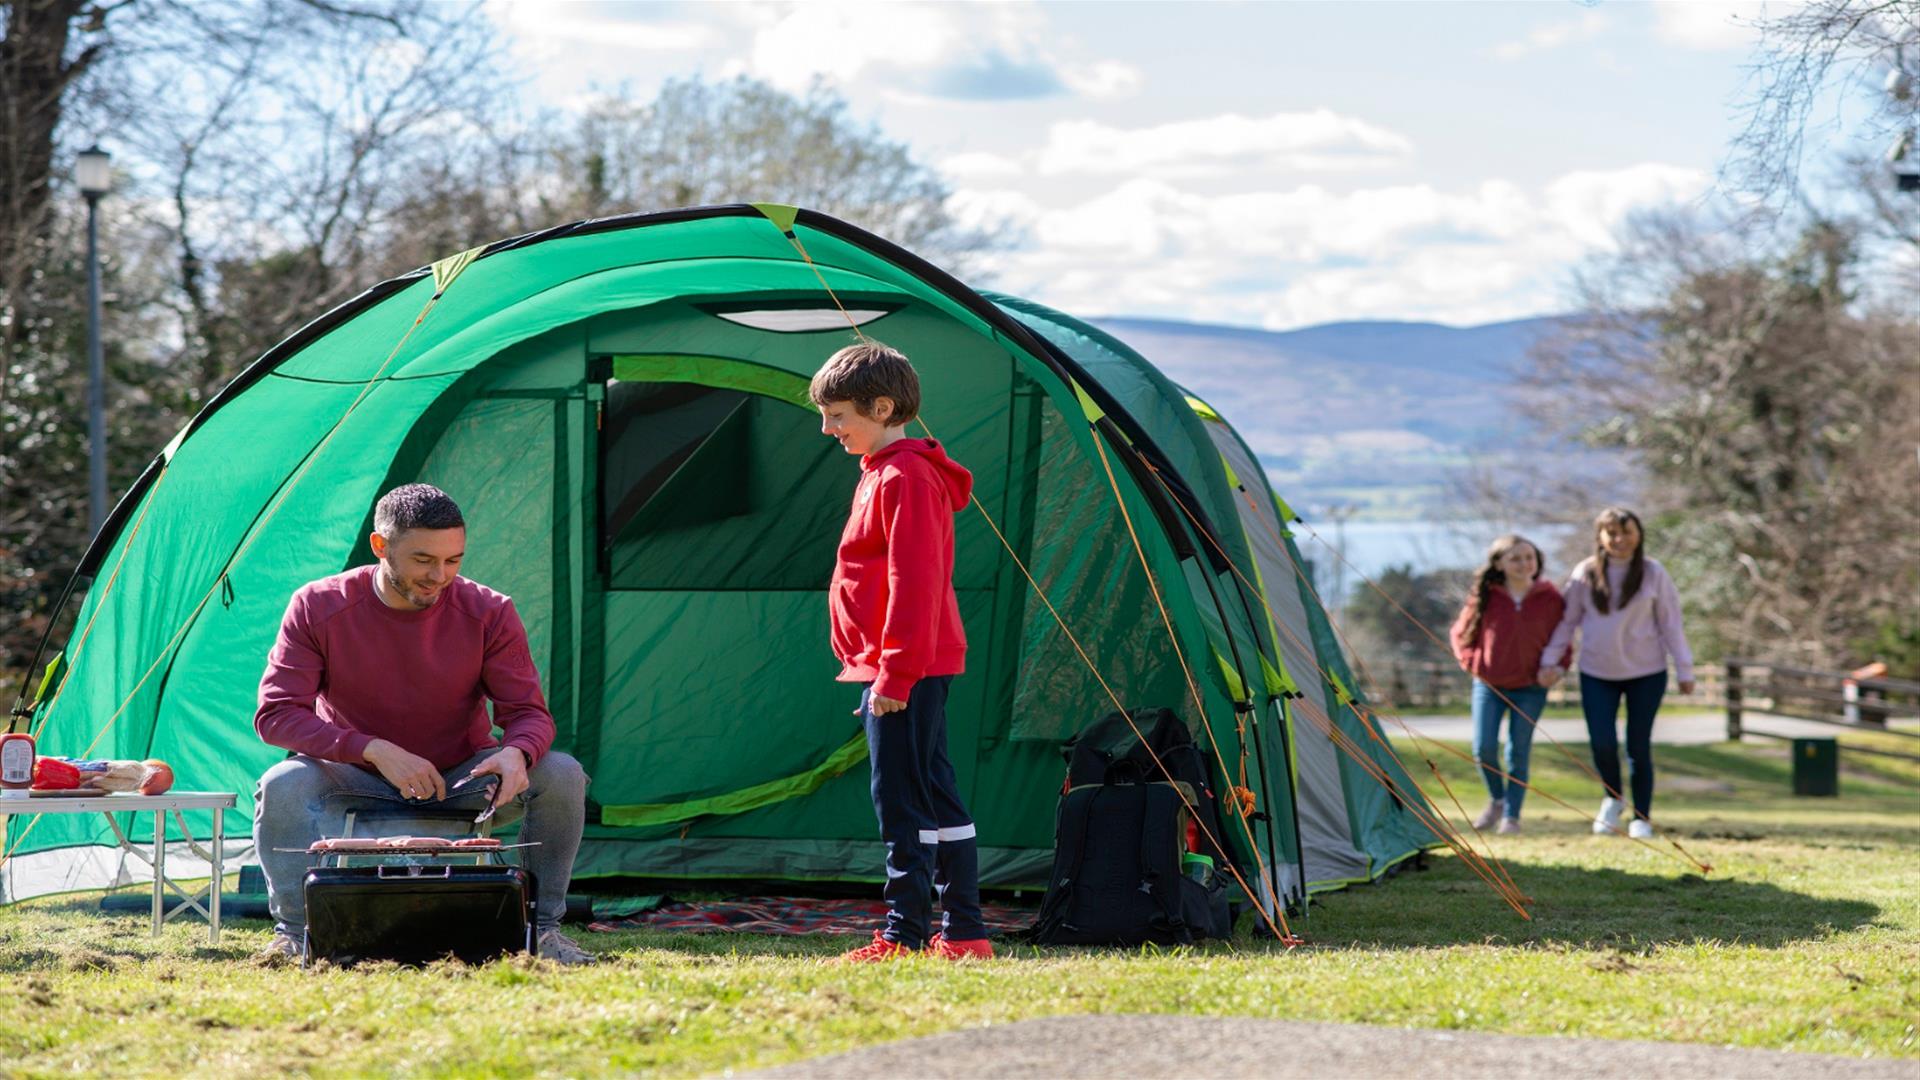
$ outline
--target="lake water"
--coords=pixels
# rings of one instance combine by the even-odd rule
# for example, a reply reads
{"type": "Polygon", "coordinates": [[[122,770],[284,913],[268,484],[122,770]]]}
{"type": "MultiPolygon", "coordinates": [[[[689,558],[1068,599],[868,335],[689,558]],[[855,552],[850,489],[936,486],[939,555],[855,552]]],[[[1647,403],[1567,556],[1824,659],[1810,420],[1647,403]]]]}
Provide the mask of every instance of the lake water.
{"type": "Polygon", "coordinates": [[[1350,521],[1340,525],[1322,520],[1309,522],[1312,531],[1298,524],[1291,526],[1302,557],[1313,565],[1318,585],[1329,599],[1348,595],[1360,584],[1359,575],[1375,578],[1392,566],[1410,566],[1417,572],[1478,567],[1492,538],[1515,530],[1544,548],[1548,556],[1548,576],[1557,581],[1563,578],[1571,567],[1559,565],[1552,555],[1573,533],[1568,525],[1525,525],[1518,527],[1496,522],[1350,521]],[[1346,569],[1330,548],[1344,548],[1346,569]]]}

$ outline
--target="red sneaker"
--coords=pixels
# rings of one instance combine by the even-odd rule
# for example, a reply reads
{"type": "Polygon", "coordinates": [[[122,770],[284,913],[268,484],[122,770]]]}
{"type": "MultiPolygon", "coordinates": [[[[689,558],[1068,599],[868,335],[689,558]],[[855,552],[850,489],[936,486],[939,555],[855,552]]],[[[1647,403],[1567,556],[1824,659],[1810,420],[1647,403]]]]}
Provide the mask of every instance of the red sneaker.
{"type": "Polygon", "coordinates": [[[961,961],[993,958],[994,952],[990,941],[986,939],[950,940],[943,934],[936,934],[929,943],[928,952],[935,956],[948,960],[961,961]]]}
{"type": "Polygon", "coordinates": [[[915,951],[883,937],[883,932],[876,930],[870,943],[841,954],[837,959],[838,962],[853,963],[866,963],[888,961],[912,956],[915,951]]]}

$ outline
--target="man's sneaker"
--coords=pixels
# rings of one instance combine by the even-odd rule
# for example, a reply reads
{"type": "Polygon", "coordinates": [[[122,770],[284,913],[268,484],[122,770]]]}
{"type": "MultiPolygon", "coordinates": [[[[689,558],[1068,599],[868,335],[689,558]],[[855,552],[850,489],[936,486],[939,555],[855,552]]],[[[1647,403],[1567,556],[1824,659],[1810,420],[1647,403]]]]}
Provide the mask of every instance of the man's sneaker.
{"type": "Polygon", "coordinates": [[[948,938],[942,933],[934,936],[929,943],[928,951],[931,955],[953,961],[962,961],[994,958],[994,951],[989,939],[979,939],[955,940],[948,938]]]}
{"type": "Polygon", "coordinates": [[[1472,820],[1472,825],[1475,830],[1482,831],[1494,826],[1495,822],[1500,820],[1504,807],[1502,802],[1496,800],[1490,802],[1484,810],[1472,820]]]}
{"type": "Polygon", "coordinates": [[[540,933],[538,940],[538,955],[542,958],[567,966],[591,965],[597,962],[597,957],[582,948],[557,928],[553,928],[540,933]]]}
{"type": "Polygon", "coordinates": [[[283,931],[276,930],[270,942],[256,954],[258,959],[271,965],[298,965],[303,961],[304,947],[299,939],[283,931]]]}
{"type": "Polygon", "coordinates": [[[1621,800],[1610,797],[1603,799],[1600,810],[1593,823],[1593,833],[1600,835],[1618,835],[1620,831],[1619,827],[1624,808],[1621,800]]]}
{"type": "Polygon", "coordinates": [[[1628,836],[1633,839],[1640,840],[1650,840],[1654,838],[1654,831],[1649,821],[1643,818],[1636,817],[1630,824],[1628,831],[1628,836]]]}
{"type": "Polygon", "coordinates": [[[845,963],[867,963],[888,961],[912,956],[917,951],[885,938],[883,932],[876,930],[870,943],[841,954],[836,960],[845,963]]]}
{"type": "Polygon", "coordinates": [[[1497,832],[1503,835],[1517,835],[1522,831],[1520,820],[1511,816],[1501,818],[1498,825],[1497,832]]]}

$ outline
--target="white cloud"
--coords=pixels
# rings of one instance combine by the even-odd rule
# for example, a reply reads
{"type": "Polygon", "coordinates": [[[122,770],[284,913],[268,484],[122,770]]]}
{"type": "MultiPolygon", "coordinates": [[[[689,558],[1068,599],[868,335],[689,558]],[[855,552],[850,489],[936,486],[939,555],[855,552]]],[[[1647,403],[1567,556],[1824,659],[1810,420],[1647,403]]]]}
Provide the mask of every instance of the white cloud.
{"type": "Polygon", "coordinates": [[[1047,174],[1088,173],[1189,177],[1230,171],[1244,175],[1251,170],[1327,170],[1372,167],[1404,160],[1412,154],[1413,144],[1404,136],[1356,118],[1321,109],[1310,112],[1279,113],[1254,118],[1235,113],[1140,128],[1118,128],[1092,121],[1070,121],[1054,124],[1037,164],[1047,174]]]}
{"type": "Polygon", "coordinates": [[[1308,184],[1282,191],[1207,196],[1159,179],[1136,178],[1074,205],[1048,206],[1015,192],[965,192],[954,205],[1015,224],[1033,243],[1000,255],[993,266],[1001,287],[1077,313],[1154,315],[1280,328],[1348,318],[1412,318],[1466,325],[1557,310],[1567,271],[1583,255],[1611,245],[1613,230],[1634,210],[1699,196],[1710,182],[1702,172],[1657,163],[1613,170],[1574,172],[1532,190],[1498,179],[1456,191],[1417,183],[1340,192],[1308,184]]]}
{"type": "Polygon", "coordinates": [[[1141,72],[1135,67],[1116,61],[1102,61],[1083,68],[1064,69],[1061,74],[1067,84],[1076,94],[1093,99],[1109,99],[1129,96],[1138,91],[1144,81],[1141,72]]]}
{"type": "Polygon", "coordinates": [[[802,89],[819,77],[844,85],[866,77],[885,83],[896,96],[920,99],[998,101],[1074,95],[1097,99],[1121,97],[1136,92],[1143,79],[1138,69],[1117,61],[1080,62],[1058,55],[1054,47],[1059,35],[1042,6],[1023,2],[984,4],[873,3],[860,0],[811,0],[807,3],[759,7],[746,70],[790,90],[802,89]]]}
{"type": "MultiPolygon", "coordinates": [[[[946,208],[962,228],[981,228],[993,230],[1012,228],[1017,232],[1026,228],[1046,214],[1046,210],[1036,200],[1022,192],[1007,190],[963,190],[949,197],[946,208]]],[[[1011,242],[1014,237],[1001,237],[1003,245],[1011,242]]]]}
{"type": "Polygon", "coordinates": [[[916,4],[874,4],[823,2],[793,5],[757,32],[751,50],[751,68],[766,79],[789,90],[803,89],[818,76],[841,82],[850,81],[873,67],[923,67],[932,65],[964,46],[966,39],[954,10],[916,4]]]}
{"type": "Polygon", "coordinates": [[[1654,163],[1648,163],[1604,172],[1578,171],[1560,177],[1548,185],[1544,194],[1551,213],[1579,241],[1593,247],[1609,246],[1613,232],[1631,211],[1642,207],[1685,202],[1708,190],[1709,179],[1701,170],[1654,163]]]}
{"type": "Polygon", "coordinates": [[[1558,22],[1535,28],[1523,38],[1498,44],[1491,49],[1492,55],[1501,60],[1515,60],[1530,54],[1555,49],[1575,41],[1595,37],[1607,27],[1608,21],[1600,12],[1588,11],[1577,18],[1558,22]]]}
{"type": "Polygon", "coordinates": [[[938,163],[937,168],[943,175],[956,178],[982,178],[1016,176],[1028,171],[1019,161],[1009,157],[986,152],[966,152],[947,157],[938,163]]]}
{"type": "Polygon", "coordinates": [[[488,15],[518,46],[541,60],[557,60],[578,46],[649,52],[681,52],[717,44],[720,36],[713,25],[693,22],[666,22],[608,16],[610,12],[635,9],[549,0],[489,0],[484,7],[488,15]]]}
{"type": "Polygon", "coordinates": [[[1752,45],[1758,33],[1757,26],[1766,9],[1765,3],[1709,0],[1669,0],[1653,4],[1656,36],[1671,45],[1706,51],[1744,49],[1752,45]]]}

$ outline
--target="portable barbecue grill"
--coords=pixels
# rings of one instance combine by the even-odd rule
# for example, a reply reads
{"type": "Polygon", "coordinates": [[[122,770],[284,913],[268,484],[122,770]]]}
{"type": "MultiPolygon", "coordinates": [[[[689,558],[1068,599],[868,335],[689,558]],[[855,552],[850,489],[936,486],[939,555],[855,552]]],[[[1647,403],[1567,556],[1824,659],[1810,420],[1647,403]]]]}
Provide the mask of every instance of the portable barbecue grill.
{"type": "Polygon", "coordinates": [[[534,877],[528,870],[502,862],[498,853],[537,845],[516,844],[487,847],[389,846],[368,850],[303,849],[322,860],[304,877],[307,917],[305,960],[350,964],[363,960],[390,960],[408,964],[425,964],[448,956],[478,964],[508,953],[537,954],[534,877]],[[372,860],[372,865],[349,865],[360,860],[372,860]]]}

